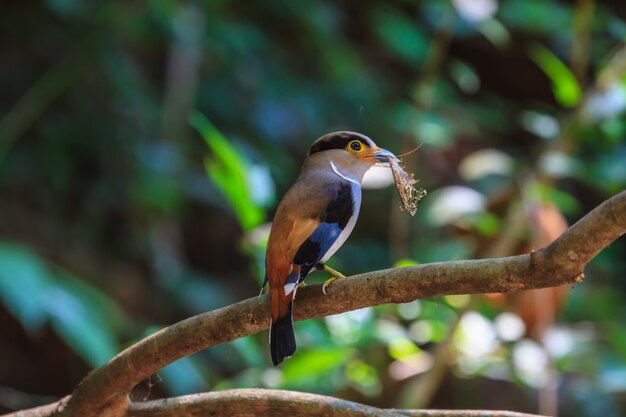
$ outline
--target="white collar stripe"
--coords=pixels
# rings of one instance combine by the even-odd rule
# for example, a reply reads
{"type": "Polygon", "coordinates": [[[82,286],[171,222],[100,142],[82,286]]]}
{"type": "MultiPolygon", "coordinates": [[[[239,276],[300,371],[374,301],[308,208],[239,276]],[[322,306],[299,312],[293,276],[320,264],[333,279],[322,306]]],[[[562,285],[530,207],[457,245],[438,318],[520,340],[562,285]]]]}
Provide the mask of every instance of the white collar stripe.
{"type": "Polygon", "coordinates": [[[333,162],[334,161],[330,161],[331,169],[340,177],[350,182],[355,184],[360,185],[358,181],[355,180],[340,172],[333,162]]]}

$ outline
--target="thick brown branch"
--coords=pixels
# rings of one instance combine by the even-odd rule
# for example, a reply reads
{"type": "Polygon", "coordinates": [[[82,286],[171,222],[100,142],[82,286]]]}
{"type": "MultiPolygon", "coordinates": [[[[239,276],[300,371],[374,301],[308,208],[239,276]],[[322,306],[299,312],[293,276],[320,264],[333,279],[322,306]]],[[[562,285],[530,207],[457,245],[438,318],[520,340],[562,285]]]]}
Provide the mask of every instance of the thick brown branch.
{"type": "Polygon", "coordinates": [[[406,416],[423,417],[538,417],[534,415],[505,411],[463,410],[412,410],[382,409],[322,395],[288,391],[260,389],[237,389],[201,394],[131,404],[127,417],[192,417],[212,415],[219,416],[240,416],[271,417],[279,415],[288,415],[294,417],[326,416],[331,417],[402,417],[406,416]]]}
{"type": "Polygon", "coordinates": [[[19,411],[1,416],[4,417],[47,417],[52,415],[63,408],[66,402],[69,400],[70,396],[69,395],[56,402],[32,408],[25,410],[19,411]]]}
{"type": "MultiPolygon", "coordinates": [[[[583,268],[598,253],[626,231],[626,192],[621,192],[594,209],[549,246],[534,253],[506,258],[436,263],[371,272],[339,280],[330,288],[326,297],[322,293],[319,285],[299,289],[295,318],[299,320],[330,315],[386,303],[401,303],[420,298],[454,294],[489,293],[504,293],[528,289],[550,287],[579,282],[583,277],[583,268]]],[[[268,297],[249,299],[220,309],[195,316],[166,328],[137,343],[116,356],[104,366],[90,373],[79,385],[72,395],[62,414],[69,416],[124,416],[129,406],[128,394],[134,386],[169,363],[204,349],[264,330],[269,326],[268,297]]]]}

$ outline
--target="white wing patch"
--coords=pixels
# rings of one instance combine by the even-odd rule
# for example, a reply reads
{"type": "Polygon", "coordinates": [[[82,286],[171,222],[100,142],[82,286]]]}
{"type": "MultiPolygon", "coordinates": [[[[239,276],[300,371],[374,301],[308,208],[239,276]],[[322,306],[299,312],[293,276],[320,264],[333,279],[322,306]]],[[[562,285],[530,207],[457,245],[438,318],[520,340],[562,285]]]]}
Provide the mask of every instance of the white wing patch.
{"type": "Polygon", "coordinates": [[[288,295],[293,291],[297,284],[293,283],[288,283],[284,285],[284,286],[285,295],[288,295]]]}

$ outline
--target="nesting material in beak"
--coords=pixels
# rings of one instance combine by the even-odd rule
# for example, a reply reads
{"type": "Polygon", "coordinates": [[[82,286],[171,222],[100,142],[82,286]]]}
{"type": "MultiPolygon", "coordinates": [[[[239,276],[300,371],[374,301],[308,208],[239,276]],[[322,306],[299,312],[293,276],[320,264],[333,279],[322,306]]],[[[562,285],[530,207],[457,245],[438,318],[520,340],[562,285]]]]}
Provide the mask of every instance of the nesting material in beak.
{"type": "Polygon", "coordinates": [[[401,210],[406,210],[413,216],[415,215],[417,208],[417,204],[420,199],[427,195],[426,189],[420,188],[415,188],[414,185],[418,182],[413,175],[405,171],[400,164],[401,160],[392,154],[392,157],[388,157],[388,161],[402,202],[401,210]]]}

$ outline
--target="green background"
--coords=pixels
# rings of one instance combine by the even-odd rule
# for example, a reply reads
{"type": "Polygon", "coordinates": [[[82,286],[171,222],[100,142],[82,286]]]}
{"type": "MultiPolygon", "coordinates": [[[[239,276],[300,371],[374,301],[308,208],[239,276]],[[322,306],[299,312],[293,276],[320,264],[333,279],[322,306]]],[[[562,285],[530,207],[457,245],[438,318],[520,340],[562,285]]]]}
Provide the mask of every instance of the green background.
{"type": "MultiPolygon", "coordinates": [[[[359,2],[117,1],[46,0],[3,3],[0,21],[0,369],[0,412],[46,403],[69,393],[85,374],[140,338],[181,319],[257,295],[263,274],[264,246],[276,203],[296,177],[311,142],[333,130],[357,130],[397,154],[421,147],[403,161],[428,192],[414,218],[401,211],[393,187],[365,191],[360,218],[354,233],[329,264],[347,275],[406,264],[512,255],[540,247],[595,206],[626,187],[626,2],[614,1],[488,0],[359,2]]],[[[576,416],[617,416],[626,414],[626,244],[622,238],[599,255],[587,268],[585,281],[573,287],[515,297],[441,297],[400,305],[388,305],[296,324],[298,353],[276,369],[270,365],[266,332],[202,352],[168,366],[136,389],[134,400],[237,387],[268,387],[322,393],[384,407],[491,408],[576,416]]],[[[316,272],[307,281],[319,282],[327,276],[316,272]]]]}

